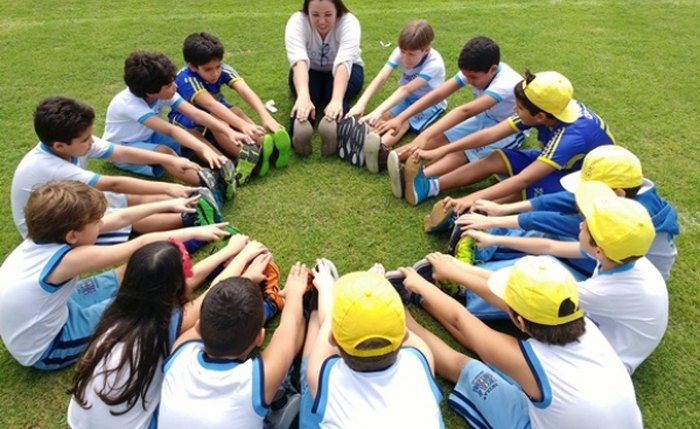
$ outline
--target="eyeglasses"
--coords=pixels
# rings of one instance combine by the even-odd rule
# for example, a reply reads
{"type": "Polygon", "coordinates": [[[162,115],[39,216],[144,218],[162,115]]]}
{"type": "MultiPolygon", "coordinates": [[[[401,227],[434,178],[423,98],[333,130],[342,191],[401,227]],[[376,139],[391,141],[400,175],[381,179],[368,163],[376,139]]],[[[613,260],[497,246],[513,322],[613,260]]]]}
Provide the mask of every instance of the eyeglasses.
{"type": "Polygon", "coordinates": [[[330,48],[329,44],[324,42],[321,47],[320,62],[321,67],[325,67],[328,63],[328,55],[330,48]]]}

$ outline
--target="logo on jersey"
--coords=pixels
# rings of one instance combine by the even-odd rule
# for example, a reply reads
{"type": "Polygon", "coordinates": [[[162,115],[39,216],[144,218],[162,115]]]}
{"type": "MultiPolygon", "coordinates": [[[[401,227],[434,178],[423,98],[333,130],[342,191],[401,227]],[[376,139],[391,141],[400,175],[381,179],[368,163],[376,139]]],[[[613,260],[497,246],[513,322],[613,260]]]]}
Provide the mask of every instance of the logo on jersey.
{"type": "Polygon", "coordinates": [[[483,399],[486,399],[489,394],[493,390],[497,387],[498,383],[496,379],[492,374],[487,372],[481,371],[472,381],[472,391],[478,395],[483,399]]]}

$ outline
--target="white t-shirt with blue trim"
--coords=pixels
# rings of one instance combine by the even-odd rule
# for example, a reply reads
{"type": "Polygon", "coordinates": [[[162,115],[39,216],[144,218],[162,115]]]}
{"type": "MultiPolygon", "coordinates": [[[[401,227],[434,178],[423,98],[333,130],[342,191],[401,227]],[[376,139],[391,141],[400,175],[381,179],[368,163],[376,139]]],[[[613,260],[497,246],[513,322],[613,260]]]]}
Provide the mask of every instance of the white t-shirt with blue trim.
{"type": "Polygon", "coordinates": [[[405,347],[399,351],[396,362],[384,370],[368,372],[358,372],[351,369],[337,356],[327,359],[323,364],[319,377],[319,384],[312,411],[319,419],[321,428],[355,428],[359,429],[376,428],[442,428],[444,425],[439,405],[443,395],[435,382],[424,355],[415,348],[405,347]]]}
{"type": "Polygon", "coordinates": [[[578,284],[580,306],[595,323],[616,352],[630,374],[653,352],[660,342],[666,330],[668,322],[668,293],[664,279],[660,273],[647,258],[643,257],[635,261],[617,267],[611,270],[603,270],[598,265],[592,277],[578,284]]]}
{"type": "Polygon", "coordinates": [[[579,339],[564,346],[557,346],[543,343],[533,339],[520,342],[523,354],[532,369],[542,393],[542,399],[538,402],[528,401],[530,421],[532,429],[549,428],[583,429],[596,428],[639,429],[643,428],[641,413],[636,402],[633,384],[624,366],[608,342],[591,320],[586,319],[586,332],[579,339]]]}
{"type": "Polygon", "coordinates": [[[30,366],[37,362],[63,327],[68,317],[67,303],[77,284],[77,277],[56,285],[47,283],[46,279],[55,269],[71,247],[65,244],[39,244],[27,239],[10,254],[0,268],[0,334],[7,349],[21,365],[30,366]]]}
{"type": "Polygon", "coordinates": [[[166,361],[163,368],[164,374],[158,423],[158,428],[179,429],[205,428],[209,429],[228,428],[262,428],[264,416],[268,413],[268,407],[264,402],[264,373],[262,360],[255,358],[241,362],[229,359],[211,359],[205,353],[202,341],[196,340],[182,343],[166,361]]]}
{"type": "MultiPolygon", "coordinates": [[[[513,115],[515,104],[514,88],[517,83],[521,81],[523,77],[508,65],[502,62],[498,66],[497,73],[487,87],[483,89],[472,88],[473,98],[475,99],[483,95],[488,95],[496,100],[498,103],[484,112],[487,116],[496,122],[500,122],[508,118],[513,115]]],[[[467,79],[462,72],[458,72],[454,77],[460,87],[464,87],[468,85],[467,79]]]]}
{"type": "MultiPolygon", "coordinates": [[[[426,84],[416,90],[409,96],[413,102],[443,84],[445,77],[445,67],[443,59],[437,50],[431,48],[430,50],[414,68],[405,68],[401,56],[398,46],[392,52],[386,64],[393,69],[401,68],[401,75],[399,79],[399,86],[404,86],[416,78],[421,78],[425,80],[426,84]]],[[[447,101],[444,100],[437,104],[438,108],[445,109],[447,106],[447,101]]]]}
{"type": "Polygon", "coordinates": [[[11,189],[11,203],[14,223],[24,239],[27,235],[27,228],[25,223],[24,210],[33,188],[51,181],[64,180],[76,180],[94,186],[99,179],[101,175],[87,170],[88,159],[106,159],[112,154],[114,147],[111,143],[93,136],[94,143],[85,155],[68,161],[54,154],[48,146],[40,143],[27,153],[17,166],[13,178],[11,189]]]}
{"type": "Polygon", "coordinates": [[[171,109],[176,109],[178,105],[185,100],[177,93],[170,99],[156,99],[149,104],[144,99],[133,94],[129,89],[125,88],[112,99],[108,107],[105,124],[105,129],[102,137],[106,140],[116,143],[125,143],[148,142],[155,131],[143,125],[144,121],[153,116],[161,117],[163,107],[167,106],[171,109]]]}

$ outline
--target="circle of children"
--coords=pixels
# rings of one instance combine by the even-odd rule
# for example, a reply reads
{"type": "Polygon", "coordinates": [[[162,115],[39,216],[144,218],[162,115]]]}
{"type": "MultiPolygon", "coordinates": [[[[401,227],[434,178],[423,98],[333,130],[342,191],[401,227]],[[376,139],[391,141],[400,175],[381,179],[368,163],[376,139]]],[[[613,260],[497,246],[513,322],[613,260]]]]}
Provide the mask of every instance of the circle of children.
{"type": "Polygon", "coordinates": [[[656,349],[666,329],[668,314],[667,280],[675,258],[674,236],[679,233],[675,210],[657,195],[653,182],[643,177],[639,158],[618,144],[603,119],[575,98],[570,80],[555,71],[520,74],[500,60],[499,46],[486,36],[469,39],[457,56],[458,74],[446,81],[444,60],[431,43],[435,35],[426,20],[411,21],[403,29],[386,63],[352,106],[363,85],[359,22],[340,0],[308,0],[288,21],[285,38],[290,65],[289,86],[295,100],[287,129],[272,117],[257,95],[224,59],[222,42],[208,32],[187,36],[183,50],[186,65],[178,71],[163,53],[134,52],[125,60],[125,88],[109,103],[103,138],[93,137],[94,110],[79,101],[59,96],[40,101],[33,118],[39,142],[19,163],[11,185],[14,222],[25,239],[6,259],[0,270],[0,333],[7,349],[21,365],[49,371],[76,364],[67,419],[73,428],[291,427],[443,427],[435,373],[455,385],[447,401],[473,428],[643,427],[630,375],[656,349]],[[335,155],[373,172],[388,169],[391,191],[414,206],[444,191],[499,176],[498,183],[463,197],[438,200],[424,222],[426,232],[452,231],[448,253],[433,252],[413,266],[386,272],[381,265],[339,277],[332,261],[320,258],[310,268],[296,262],[280,292],[280,272],[268,248],[221,221],[220,206],[252,177],[287,165],[292,151],[308,156],[315,123],[321,138],[321,155],[335,155]],[[420,305],[477,358],[458,352],[416,322],[404,308],[420,305]],[[94,173],[86,169],[87,159],[106,159],[131,172],[158,178],[165,170],[185,185],[94,173]],[[366,106],[397,68],[400,74],[399,87],[368,114],[366,106]],[[220,88],[231,87],[259,115],[260,125],[225,100],[220,88]],[[482,320],[510,319],[525,340],[490,329],[482,320]],[[447,96],[469,85],[474,99],[445,113],[447,96]],[[220,240],[219,250],[192,266],[188,255],[210,240],[220,240]],[[264,343],[265,323],[280,312],[279,324],[266,347],[253,358],[249,354],[264,343]],[[520,149],[527,132],[534,130],[543,149],[520,149]],[[407,131],[419,133],[411,143],[393,148],[407,131]],[[193,300],[191,292],[207,281],[213,286],[193,300]],[[127,262],[124,266],[91,277],[81,276],[127,262]],[[164,105],[171,109],[166,121],[160,114],[164,105]]]}

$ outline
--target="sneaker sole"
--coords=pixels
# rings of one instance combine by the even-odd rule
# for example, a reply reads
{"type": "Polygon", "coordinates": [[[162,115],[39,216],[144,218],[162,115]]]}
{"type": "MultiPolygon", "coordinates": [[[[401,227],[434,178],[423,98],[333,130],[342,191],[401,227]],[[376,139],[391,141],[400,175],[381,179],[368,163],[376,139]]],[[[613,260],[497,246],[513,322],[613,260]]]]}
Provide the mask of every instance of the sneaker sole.
{"type": "Polygon", "coordinates": [[[324,118],[319,122],[318,131],[322,141],[321,150],[321,156],[327,156],[334,155],[338,149],[338,123],[335,121],[329,121],[324,118]]]}
{"type": "Polygon", "coordinates": [[[210,214],[206,212],[207,218],[206,216],[205,220],[210,223],[207,224],[212,224],[220,222],[222,218],[222,214],[217,202],[213,195],[211,191],[207,189],[200,189],[200,201],[205,201],[211,208],[211,216],[207,216],[210,214]]]}
{"type": "Polygon", "coordinates": [[[381,142],[380,138],[375,132],[371,132],[365,136],[364,146],[363,148],[366,165],[368,170],[372,173],[379,173],[379,154],[381,142]]]}
{"type": "MultiPolygon", "coordinates": [[[[274,148],[278,149],[278,156],[273,165],[277,168],[285,168],[288,164],[289,156],[291,152],[291,140],[289,134],[283,129],[278,129],[273,135],[274,148]]],[[[310,136],[309,139],[310,142],[310,136]]]]}
{"type": "Polygon", "coordinates": [[[261,151],[262,153],[260,167],[258,172],[258,176],[262,177],[266,175],[270,168],[270,159],[272,155],[275,145],[272,134],[266,134],[263,139],[261,147],[261,151]]]}
{"type": "Polygon", "coordinates": [[[349,162],[356,167],[365,167],[364,143],[368,129],[366,125],[362,124],[356,124],[352,130],[350,142],[350,157],[349,162]]]}
{"type": "Polygon", "coordinates": [[[236,166],[237,178],[237,182],[239,186],[247,183],[251,177],[253,171],[257,165],[260,159],[260,155],[259,148],[253,145],[244,145],[239,155],[238,165],[236,166]]]}
{"type": "Polygon", "coordinates": [[[236,185],[236,169],[233,161],[229,160],[220,168],[219,172],[220,176],[223,181],[223,187],[226,198],[230,200],[234,198],[237,190],[236,185]]]}
{"type": "Polygon", "coordinates": [[[338,122],[337,133],[337,147],[338,155],[342,160],[346,161],[350,161],[351,143],[351,135],[353,128],[355,125],[355,118],[347,118],[349,119],[344,119],[338,122]]]}
{"type": "Polygon", "coordinates": [[[292,139],[292,147],[296,153],[302,156],[309,156],[312,152],[311,140],[313,132],[313,127],[309,121],[300,122],[295,119],[294,127],[294,131],[292,139]]]}
{"type": "Polygon", "coordinates": [[[420,162],[416,161],[412,158],[408,159],[405,165],[404,176],[404,180],[405,198],[408,203],[413,206],[417,205],[417,197],[415,193],[414,186],[414,180],[418,173],[420,169],[420,162]]]}
{"type": "Polygon", "coordinates": [[[396,198],[402,198],[403,196],[402,188],[403,182],[401,176],[400,170],[401,166],[399,158],[395,151],[391,151],[388,156],[387,161],[387,168],[390,180],[391,189],[393,194],[396,198]]]}

